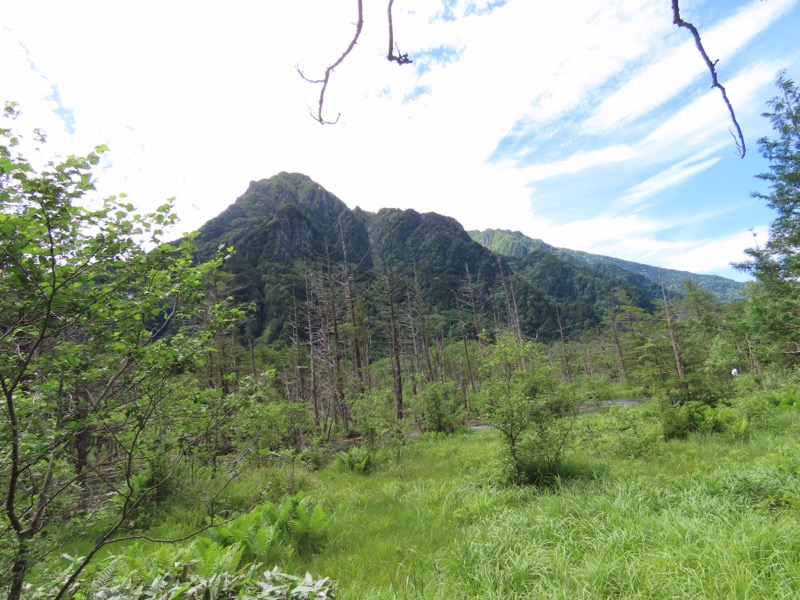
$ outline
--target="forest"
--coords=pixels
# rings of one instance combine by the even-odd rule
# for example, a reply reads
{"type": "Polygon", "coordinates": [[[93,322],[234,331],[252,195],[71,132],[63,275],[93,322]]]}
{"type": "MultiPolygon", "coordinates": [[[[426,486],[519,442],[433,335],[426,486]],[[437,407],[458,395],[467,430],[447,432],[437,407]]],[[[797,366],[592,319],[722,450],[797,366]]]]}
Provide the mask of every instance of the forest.
{"type": "Polygon", "coordinates": [[[792,598],[800,596],[800,217],[800,90],[784,72],[765,113],[774,133],[757,143],[770,168],[760,175],[768,190],[754,195],[776,212],[768,236],[738,267],[754,279],[745,285],[560,249],[509,231],[467,232],[451,217],[390,208],[374,213],[352,209],[304,175],[285,173],[250,184],[241,198],[193,234],[171,241],[177,218],[170,203],[143,215],[123,196],[94,198],[94,173],[107,148],[38,166],[21,152],[28,140],[45,145],[44,134],[15,129],[16,104],[6,103],[0,137],[0,486],[0,589],[11,599],[234,598],[792,598]]]}

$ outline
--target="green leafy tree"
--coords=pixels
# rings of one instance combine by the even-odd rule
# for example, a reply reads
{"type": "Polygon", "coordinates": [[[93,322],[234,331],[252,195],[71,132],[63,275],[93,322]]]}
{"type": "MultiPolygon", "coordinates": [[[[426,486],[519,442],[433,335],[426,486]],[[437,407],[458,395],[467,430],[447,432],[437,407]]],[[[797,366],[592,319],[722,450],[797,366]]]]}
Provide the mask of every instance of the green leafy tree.
{"type": "Polygon", "coordinates": [[[763,245],[748,250],[751,259],[737,266],[754,274],[758,283],[751,295],[750,309],[755,327],[762,332],[762,337],[777,343],[775,349],[792,363],[796,363],[800,352],[800,91],[794,82],[782,71],[775,82],[780,94],[768,102],[769,110],[762,115],[770,120],[775,134],[774,138],[764,137],[757,142],[763,156],[770,161],[769,170],[757,176],[768,183],[768,191],[753,193],[754,197],[764,200],[777,214],[770,227],[769,239],[763,245]]]}
{"type": "Polygon", "coordinates": [[[570,415],[574,418],[574,403],[558,388],[554,368],[549,365],[543,351],[530,341],[520,341],[511,331],[498,334],[495,344],[484,349],[479,366],[482,375],[489,378],[482,385],[481,395],[486,398],[486,416],[490,425],[501,433],[508,449],[514,480],[518,482],[536,479],[541,471],[555,471],[572,430],[570,415]]]}
{"type": "MultiPolygon", "coordinates": [[[[103,146],[84,157],[72,156],[37,169],[19,153],[19,138],[10,127],[0,129],[0,388],[3,403],[0,418],[0,476],[4,507],[0,538],[0,587],[13,599],[20,598],[29,570],[53,551],[64,514],[71,514],[76,527],[100,526],[92,548],[63,585],[57,596],[64,596],[97,550],[119,538],[121,528],[153,497],[163,490],[188,446],[196,441],[171,435],[166,411],[177,403],[210,341],[197,311],[202,307],[204,277],[219,261],[196,266],[191,239],[177,247],[161,243],[162,235],[175,220],[168,203],[149,215],[135,215],[133,206],[118,197],[93,202],[92,168],[100,162],[103,146]],[[99,503],[91,501],[111,495],[115,501],[99,503]]],[[[231,321],[242,315],[219,308],[211,322],[231,321]]],[[[17,108],[8,104],[4,115],[14,118],[17,108]]]]}

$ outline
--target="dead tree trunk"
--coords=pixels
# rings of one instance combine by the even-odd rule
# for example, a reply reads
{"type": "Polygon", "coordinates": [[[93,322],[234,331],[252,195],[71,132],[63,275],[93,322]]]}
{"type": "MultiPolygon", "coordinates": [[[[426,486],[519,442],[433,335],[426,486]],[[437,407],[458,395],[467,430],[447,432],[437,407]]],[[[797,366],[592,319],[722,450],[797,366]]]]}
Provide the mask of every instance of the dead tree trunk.
{"type": "Polygon", "coordinates": [[[400,354],[399,332],[397,312],[395,304],[395,294],[396,284],[390,267],[387,265],[385,277],[388,307],[390,320],[389,324],[390,342],[390,349],[392,368],[393,392],[397,419],[404,419],[402,376],[400,354]]]}
{"type": "Polygon", "coordinates": [[[679,379],[679,387],[682,393],[686,394],[688,392],[685,377],[685,369],[681,354],[681,348],[679,339],[672,319],[671,312],[665,287],[662,280],[661,287],[665,313],[676,370],[677,375],[679,379]]]}
{"type": "Polygon", "coordinates": [[[562,353],[562,369],[569,383],[573,383],[572,376],[570,370],[569,358],[565,341],[565,337],[563,325],[560,317],[560,313],[557,303],[555,307],[560,338],[560,342],[562,353]]]}
{"type": "Polygon", "coordinates": [[[325,261],[327,289],[327,314],[331,335],[331,342],[329,346],[330,355],[333,365],[333,378],[334,394],[336,406],[336,412],[340,415],[342,428],[346,434],[349,429],[349,411],[345,400],[344,387],[344,382],[341,363],[337,305],[338,301],[337,287],[333,273],[329,251],[326,244],[325,249],[325,261]]]}
{"type": "Polygon", "coordinates": [[[351,329],[351,348],[353,365],[354,377],[356,384],[356,392],[363,392],[364,377],[362,369],[362,354],[360,344],[360,339],[356,307],[354,286],[349,267],[347,256],[347,247],[344,236],[342,225],[340,220],[339,227],[343,261],[343,271],[345,296],[349,317],[351,329]]]}
{"type": "Polygon", "coordinates": [[[320,424],[320,419],[321,413],[320,409],[318,383],[316,365],[317,345],[316,347],[317,332],[314,325],[315,317],[315,304],[313,287],[311,286],[307,270],[305,272],[306,298],[306,314],[307,336],[309,367],[310,383],[310,391],[315,422],[317,428],[320,424]]]}

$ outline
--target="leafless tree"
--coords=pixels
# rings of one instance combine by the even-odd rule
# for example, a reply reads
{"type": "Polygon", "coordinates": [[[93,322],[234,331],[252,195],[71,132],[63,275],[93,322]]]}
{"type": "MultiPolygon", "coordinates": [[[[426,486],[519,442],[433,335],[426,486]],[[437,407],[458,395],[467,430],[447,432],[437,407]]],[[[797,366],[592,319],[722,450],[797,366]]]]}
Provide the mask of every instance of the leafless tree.
{"type": "Polygon", "coordinates": [[[397,292],[397,282],[390,266],[387,264],[384,278],[387,297],[387,302],[389,310],[389,321],[390,349],[392,368],[393,392],[393,396],[395,403],[396,415],[398,419],[404,419],[403,388],[400,349],[399,326],[399,321],[396,302],[397,292]]]}

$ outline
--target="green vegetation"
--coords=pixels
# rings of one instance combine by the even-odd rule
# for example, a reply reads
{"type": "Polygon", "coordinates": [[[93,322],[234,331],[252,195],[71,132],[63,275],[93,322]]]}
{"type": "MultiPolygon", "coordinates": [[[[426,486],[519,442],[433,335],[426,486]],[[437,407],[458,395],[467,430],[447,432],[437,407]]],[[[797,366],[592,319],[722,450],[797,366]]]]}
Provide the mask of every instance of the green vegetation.
{"type": "Polygon", "coordinates": [[[409,211],[353,212],[304,176],[286,174],[258,183],[199,235],[167,245],[162,233],[174,220],[169,203],[150,215],[138,215],[121,198],[93,199],[92,171],[104,149],[36,168],[20,153],[20,137],[12,128],[0,129],[0,392],[0,488],[4,491],[0,543],[0,589],[11,598],[606,598],[794,598],[800,591],[800,403],[797,340],[797,90],[783,75],[770,116],[780,139],[760,142],[771,163],[769,201],[780,213],[771,242],[751,251],[754,282],[743,300],[724,304],[690,279],[676,298],[663,284],[653,296],[623,277],[617,283],[533,251],[516,263],[503,262],[474,243],[452,219],[409,211]]]}
{"type": "MultiPolygon", "coordinates": [[[[123,576],[134,586],[168,573],[192,586],[220,571],[226,581],[253,575],[250,560],[274,560],[285,571],[336,574],[338,598],[480,598],[730,597],[792,598],[800,591],[800,547],[798,543],[800,499],[799,411],[770,401],[783,393],[777,391],[734,399],[729,408],[744,413],[758,405],[761,425],[750,424],[744,436],[731,429],[717,433],[692,433],[684,440],[665,441],[658,435],[660,408],[653,402],[637,407],[619,407],[579,417],[562,475],[541,486],[514,486],[502,477],[505,442],[501,433],[489,430],[451,436],[428,435],[413,443],[399,464],[389,454],[378,456],[376,469],[370,474],[345,471],[334,465],[304,478],[305,499],[287,498],[282,505],[271,504],[193,541],[167,547],[139,545],[101,560],[85,580],[97,590],[123,576]],[[326,541],[311,552],[293,551],[287,543],[282,557],[272,553],[270,543],[257,540],[269,537],[293,505],[310,500],[325,517],[318,528],[326,541]]],[[[256,577],[267,568],[255,568],[256,577]]]]}
{"type": "Polygon", "coordinates": [[[727,302],[741,299],[746,285],[729,279],[712,275],[702,275],[679,270],[661,268],[616,258],[563,248],[556,248],[540,240],[531,239],[520,232],[490,229],[482,231],[470,231],[469,235],[477,242],[502,256],[519,259],[534,256],[551,256],[564,261],[579,268],[596,274],[600,274],[643,290],[656,300],[659,296],[661,282],[674,294],[681,294],[686,280],[693,282],[700,289],[714,294],[720,301],[727,302]]]}
{"type": "Polygon", "coordinates": [[[750,318],[759,321],[762,331],[769,332],[775,354],[790,358],[791,363],[800,352],[800,329],[798,325],[800,308],[800,220],[800,88],[782,71],[777,80],[779,95],[767,103],[771,110],[761,115],[769,119],[777,135],[777,139],[763,138],[759,140],[759,147],[763,156],[770,161],[769,170],[757,176],[769,183],[768,193],[753,194],[777,212],[777,216],[771,225],[769,238],[764,244],[749,251],[751,260],[741,265],[757,278],[748,307],[750,318]]]}

